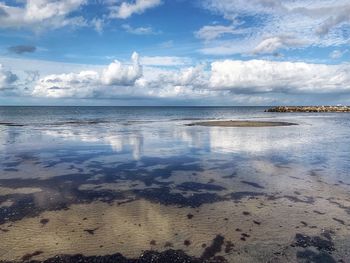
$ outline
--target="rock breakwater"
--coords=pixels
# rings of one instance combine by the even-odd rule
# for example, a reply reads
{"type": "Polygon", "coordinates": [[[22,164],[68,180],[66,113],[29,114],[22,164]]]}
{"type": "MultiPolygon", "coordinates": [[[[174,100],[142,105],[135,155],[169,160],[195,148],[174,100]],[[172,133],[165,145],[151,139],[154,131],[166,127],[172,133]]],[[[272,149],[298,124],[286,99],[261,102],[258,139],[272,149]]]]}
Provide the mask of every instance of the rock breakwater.
{"type": "Polygon", "coordinates": [[[265,112],[350,112],[350,106],[277,106],[272,108],[265,110],[265,112]]]}

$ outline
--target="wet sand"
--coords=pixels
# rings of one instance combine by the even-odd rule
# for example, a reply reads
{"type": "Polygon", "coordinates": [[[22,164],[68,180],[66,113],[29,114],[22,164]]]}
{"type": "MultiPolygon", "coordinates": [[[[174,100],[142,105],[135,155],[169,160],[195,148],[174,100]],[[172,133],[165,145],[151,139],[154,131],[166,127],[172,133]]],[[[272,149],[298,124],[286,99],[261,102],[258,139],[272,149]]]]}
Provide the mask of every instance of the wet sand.
{"type": "Polygon", "coordinates": [[[221,127],[271,127],[286,126],[299,125],[295,123],[284,122],[266,121],[238,121],[230,120],[228,121],[212,121],[198,122],[187,124],[187,126],[200,126],[221,127]]]}
{"type": "Polygon", "coordinates": [[[330,258],[329,262],[346,259],[350,252],[350,225],[348,220],[350,212],[350,199],[348,195],[347,185],[334,185],[321,180],[322,174],[317,171],[305,171],[303,167],[274,165],[268,162],[257,161],[252,163],[252,168],[259,172],[259,180],[244,176],[239,170],[233,173],[231,169],[221,169],[212,162],[203,167],[202,171],[182,168],[168,176],[154,175],[156,180],[147,186],[141,178],[129,178],[122,180],[117,176],[114,183],[106,183],[106,177],[100,181],[99,177],[82,179],[74,175],[49,179],[28,179],[21,184],[27,184],[29,188],[14,188],[13,183],[10,179],[0,180],[0,184],[8,186],[2,188],[1,197],[8,210],[7,214],[2,213],[0,256],[2,261],[43,260],[64,254],[69,258],[80,253],[86,262],[94,262],[97,255],[108,261],[109,257],[116,257],[116,253],[126,260],[136,260],[140,257],[149,256],[185,258],[191,262],[308,262],[313,258],[330,258]],[[31,196],[35,200],[30,211],[23,209],[19,201],[31,196]],[[21,216],[11,216],[12,212],[19,213],[23,211],[21,216]],[[51,207],[47,202],[47,198],[52,199],[51,207]],[[58,192],[62,187],[66,189],[62,192],[58,192]],[[69,185],[76,185],[72,189],[69,185]]]}
{"type": "Polygon", "coordinates": [[[117,252],[128,258],[138,258],[145,251],[153,250],[161,252],[170,249],[181,250],[192,257],[210,260],[220,256],[223,262],[264,262],[274,260],[278,262],[296,262],[303,259],[297,252],[308,250],[314,251],[315,255],[331,252],[331,257],[337,259],[344,259],[340,249],[345,249],[344,253],[349,253],[349,228],[347,224],[335,222],[332,218],[344,218],[344,211],[336,206],[329,208],[329,203],[322,200],[318,201],[314,204],[293,201],[288,198],[283,198],[277,201],[264,197],[248,196],[237,202],[225,201],[218,204],[207,204],[197,208],[182,208],[157,204],[144,200],[140,200],[125,204],[96,202],[84,205],[73,205],[67,210],[44,212],[38,217],[24,219],[20,221],[2,225],[2,242],[0,246],[2,260],[20,260],[38,251],[42,253],[31,257],[31,259],[43,260],[62,253],[71,255],[82,254],[86,256],[111,255],[117,252]],[[218,236],[222,237],[222,242],[218,250],[211,254],[205,250],[218,236]],[[314,243],[297,245],[300,240],[299,234],[306,238],[317,237],[314,243]],[[326,215],[315,213],[316,209],[324,211],[324,206],[328,206],[326,215]],[[329,243],[326,248],[320,247],[324,242],[329,243]],[[293,217],[288,216],[293,213],[293,217]]]}

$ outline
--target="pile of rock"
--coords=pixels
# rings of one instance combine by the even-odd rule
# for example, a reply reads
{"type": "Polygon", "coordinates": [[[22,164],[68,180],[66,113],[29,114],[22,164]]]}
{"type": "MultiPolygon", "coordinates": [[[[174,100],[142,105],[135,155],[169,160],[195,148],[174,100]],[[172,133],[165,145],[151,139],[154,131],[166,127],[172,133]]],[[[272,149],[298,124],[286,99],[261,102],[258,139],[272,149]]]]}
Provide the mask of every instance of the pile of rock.
{"type": "Polygon", "coordinates": [[[278,106],[265,110],[265,112],[350,112],[350,106],[278,106]]]}

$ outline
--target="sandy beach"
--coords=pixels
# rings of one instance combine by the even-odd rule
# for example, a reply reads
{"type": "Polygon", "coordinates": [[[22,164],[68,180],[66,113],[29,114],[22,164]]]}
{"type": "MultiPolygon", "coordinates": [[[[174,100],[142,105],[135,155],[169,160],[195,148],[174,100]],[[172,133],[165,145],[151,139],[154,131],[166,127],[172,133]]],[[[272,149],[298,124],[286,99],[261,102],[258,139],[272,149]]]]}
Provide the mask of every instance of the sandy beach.
{"type": "Polygon", "coordinates": [[[287,126],[298,125],[294,123],[285,122],[281,122],[263,121],[245,121],[229,120],[227,121],[217,121],[197,122],[186,124],[189,126],[200,126],[221,127],[270,127],[287,126]]]}

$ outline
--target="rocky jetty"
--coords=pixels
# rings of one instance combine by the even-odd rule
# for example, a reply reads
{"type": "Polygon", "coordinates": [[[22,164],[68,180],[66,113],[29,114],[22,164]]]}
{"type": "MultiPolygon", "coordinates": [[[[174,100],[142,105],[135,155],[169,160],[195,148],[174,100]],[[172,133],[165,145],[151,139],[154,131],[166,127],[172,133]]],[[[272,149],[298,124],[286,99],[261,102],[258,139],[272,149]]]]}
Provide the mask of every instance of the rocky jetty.
{"type": "Polygon", "coordinates": [[[278,106],[265,110],[265,112],[350,112],[350,106],[278,106]]]}

